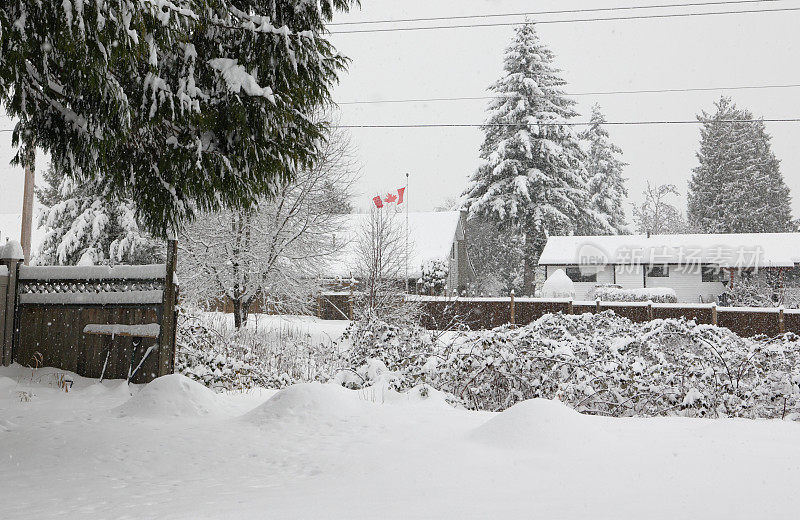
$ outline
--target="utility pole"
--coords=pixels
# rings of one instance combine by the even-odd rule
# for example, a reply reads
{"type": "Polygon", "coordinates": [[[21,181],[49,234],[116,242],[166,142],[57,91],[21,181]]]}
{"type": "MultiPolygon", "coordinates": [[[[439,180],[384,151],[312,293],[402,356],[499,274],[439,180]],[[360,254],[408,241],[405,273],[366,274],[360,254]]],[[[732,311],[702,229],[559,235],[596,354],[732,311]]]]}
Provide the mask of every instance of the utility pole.
{"type": "Polygon", "coordinates": [[[31,259],[31,245],[34,195],[35,177],[35,148],[30,141],[23,143],[24,148],[23,152],[24,174],[25,172],[21,226],[21,240],[20,240],[24,255],[24,262],[27,266],[31,259]]]}

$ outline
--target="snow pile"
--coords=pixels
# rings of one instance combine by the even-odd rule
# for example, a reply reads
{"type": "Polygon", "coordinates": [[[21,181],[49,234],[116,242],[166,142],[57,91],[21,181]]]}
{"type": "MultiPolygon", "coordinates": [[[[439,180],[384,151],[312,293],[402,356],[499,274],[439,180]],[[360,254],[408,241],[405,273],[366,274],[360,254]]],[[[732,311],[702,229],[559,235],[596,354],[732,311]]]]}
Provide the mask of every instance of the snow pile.
{"type": "Polygon", "coordinates": [[[202,385],[178,373],[160,377],[144,386],[141,390],[128,401],[114,410],[120,417],[194,417],[223,414],[215,393],[202,385]]]}
{"type": "Polygon", "coordinates": [[[562,269],[556,269],[547,279],[544,283],[541,290],[541,296],[545,298],[574,298],[575,294],[574,282],[570,279],[562,269]]]}
{"type": "Polygon", "coordinates": [[[642,302],[665,303],[678,303],[676,292],[671,288],[647,288],[625,289],[615,287],[603,286],[593,288],[593,297],[602,301],[613,302],[642,302]]]}
{"type": "Polygon", "coordinates": [[[349,390],[339,385],[313,382],[293,385],[279,392],[257,408],[245,415],[245,420],[258,425],[280,424],[287,421],[316,423],[320,422],[327,423],[334,421],[342,420],[362,414],[368,404],[365,400],[361,399],[357,391],[349,390]]]}
{"type": "Polygon", "coordinates": [[[470,438],[492,445],[511,448],[534,447],[547,449],[559,446],[567,447],[599,432],[586,430],[587,422],[583,416],[558,401],[543,399],[530,399],[516,404],[510,408],[495,416],[473,432],[470,438]]]}
{"type": "Polygon", "coordinates": [[[7,241],[0,249],[0,259],[11,260],[20,260],[24,259],[24,253],[19,241],[13,239],[7,241]]]}

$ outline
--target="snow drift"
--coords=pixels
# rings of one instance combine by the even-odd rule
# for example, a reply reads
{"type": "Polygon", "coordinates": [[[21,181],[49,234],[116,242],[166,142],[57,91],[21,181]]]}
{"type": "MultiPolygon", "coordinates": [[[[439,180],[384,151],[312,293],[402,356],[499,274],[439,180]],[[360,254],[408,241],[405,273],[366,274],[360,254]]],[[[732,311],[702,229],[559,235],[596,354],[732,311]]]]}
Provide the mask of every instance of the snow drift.
{"type": "Polygon", "coordinates": [[[338,385],[313,382],[311,383],[297,384],[280,391],[264,403],[246,415],[245,420],[258,425],[265,425],[287,421],[302,422],[327,422],[344,419],[362,414],[369,405],[367,401],[363,399],[358,391],[350,390],[338,385]]]}
{"type": "Polygon", "coordinates": [[[160,377],[149,383],[128,401],[113,410],[121,417],[197,417],[217,415],[222,415],[223,411],[214,392],[202,385],[182,375],[174,374],[160,377]]]}
{"type": "Polygon", "coordinates": [[[469,437],[474,440],[495,446],[508,448],[535,447],[545,448],[566,447],[579,443],[584,443],[591,438],[595,438],[599,432],[595,430],[590,433],[593,418],[582,415],[559,401],[537,398],[520,402],[500,413],[475,430],[469,437]]]}

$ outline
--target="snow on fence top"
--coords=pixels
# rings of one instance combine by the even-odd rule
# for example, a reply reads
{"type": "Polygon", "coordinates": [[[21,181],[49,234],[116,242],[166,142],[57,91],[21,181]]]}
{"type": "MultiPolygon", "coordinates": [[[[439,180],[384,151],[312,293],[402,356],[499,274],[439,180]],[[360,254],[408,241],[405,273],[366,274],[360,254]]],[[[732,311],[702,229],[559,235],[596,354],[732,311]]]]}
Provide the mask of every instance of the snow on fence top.
{"type": "Polygon", "coordinates": [[[87,334],[118,336],[144,337],[151,338],[157,338],[160,333],[160,325],[157,323],[151,323],[147,324],[130,325],[116,324],[87,324],[82,331],[87,334]]]}
{"type": "Polygon", "coordinates": [[[20,266],[20,280],[85,280],[108,279],[162,279],[166,277],[166,264],[152,264],[146,265],[91,266],[20,266]]]}
{"type": "Polygon", "coordinates": [[[664,235],[568,236],[550,236],[539,260],[539,265],[593,265],[676,264],[687,265],[707,264],[731,268],[762,267],[791,267],[800,262],[800,233],[743,233],[739,234],[686,234],[664,235]]]}
{"type": "Polygon", "coordinates": [[[6,266],[4,265],[0,265],[0,276],[7,276],[8,274],[8,270],[6,266]]]}

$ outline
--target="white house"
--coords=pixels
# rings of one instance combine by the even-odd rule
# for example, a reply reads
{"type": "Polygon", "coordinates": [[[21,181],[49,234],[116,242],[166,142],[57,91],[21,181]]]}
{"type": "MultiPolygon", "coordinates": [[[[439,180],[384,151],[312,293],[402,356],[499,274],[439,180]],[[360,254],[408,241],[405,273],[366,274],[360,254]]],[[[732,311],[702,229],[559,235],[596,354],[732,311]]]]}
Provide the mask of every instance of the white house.
{"type": "MultiPolygon", "coordinates": [[[[444,212],[412,212],[408,214],[408,274],[410,291],[415,291],[417,281],[422,275],[422,266],[433,260],[443,260],[448,266],[447,291],[465,289],[474,279],[474,273],[467,256],[464,213],[457,211],[444,212]]],[[[325,273],[325,278],[359,279],[361,274],[358,270],[358,239],[369,222],[370,214],[351,214],[343,216],[344,220],[342,230],[332,239],[343,244],[340,254],[330,264],[325,273]]],[[[406,213],[397,213],[398,225],[404,229],[406,213]]]]}
{"type": "Polygon", "coordinates": [[[560,267],[575,283],[576,299],[587,299],[590,290],[600,284],[614,284],[626,289],[657,287],[673,288],[680,302],[710,302],[715,300],[737,276],[748,275],[763,270],[793,270],[800,261],[800,233],[702,234],[587,236],[550,236],[538,263],[544,267],[546,276],[560,267]]]}

